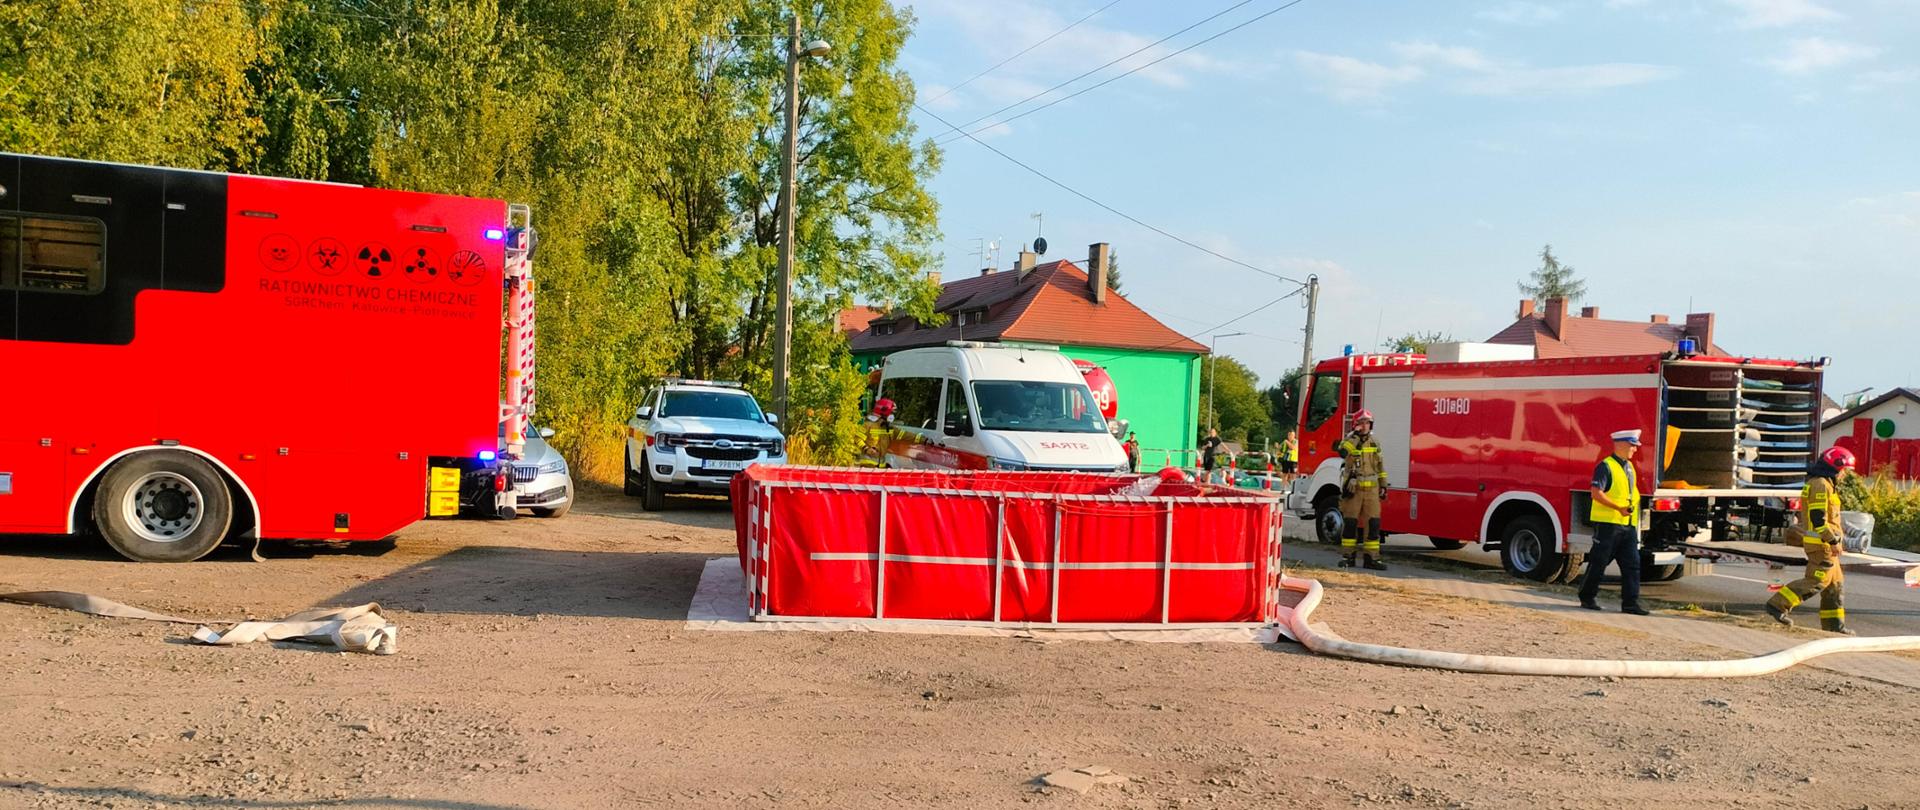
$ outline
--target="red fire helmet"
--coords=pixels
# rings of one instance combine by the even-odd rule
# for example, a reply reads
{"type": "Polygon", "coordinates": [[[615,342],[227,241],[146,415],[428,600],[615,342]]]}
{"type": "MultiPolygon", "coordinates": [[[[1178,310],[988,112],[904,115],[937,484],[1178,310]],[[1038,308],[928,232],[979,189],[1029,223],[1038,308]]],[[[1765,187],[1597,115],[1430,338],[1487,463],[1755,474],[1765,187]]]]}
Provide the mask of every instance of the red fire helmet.
{"type": "Polygon", "coordinates": [[[1856,465],[1856,458],[1854,453],[1843,447],[1836,446],[1829,449],[1822,454],[1821,459],[1828,464],[1838,470],[1844,470],[1853,469],[1856,465]]]}
{"type": "Polygon", "coordinates": [[[891,417],[894,413],[896,408],[895,404],[891,399],[885,398],[879,398],[874,403],[872,413],[876,416],[883,418],[891,417]]]}
{"type": "Polygon", "coordinates": [[[1356,423],[1363,421],[1371,422],[1375,421],[1373,416],[1369,410],[1363,408],[1357,411],[1353,414],[1352,421],[1356,423]]]}

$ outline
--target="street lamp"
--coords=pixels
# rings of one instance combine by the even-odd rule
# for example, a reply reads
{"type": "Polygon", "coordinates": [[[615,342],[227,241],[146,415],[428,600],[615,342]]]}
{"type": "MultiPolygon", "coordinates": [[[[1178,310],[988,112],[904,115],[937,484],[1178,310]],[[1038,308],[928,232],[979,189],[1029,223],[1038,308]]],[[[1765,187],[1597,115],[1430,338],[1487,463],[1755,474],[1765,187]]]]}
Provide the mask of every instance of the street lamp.
{"type": "Polygon", "coordinates": [[[1241,336],[1249,334],[1245,332],[1233,332],[1229,333],[1219,333],[1212,335],[1209,362],[1208,388],[1209,428],[1210,432],[1216,429],[1216,421],[1217,407],[1214,400],[1214,380],[1217,375],[1217,343],[1219,338],[1241,336]]]}
{"type": "Polygon", "coordinates": [[[773,373],[774,381],[774,411],[783,427],[787,421],[788,411],[792,315],[792,269],[794,250],[795,206],[795,188],[797,172],[797,132],[799,124],[799,69],[802,58],[818,58],[831,51],[827,41],[815,39],[802,45],[797,15],[791,19],[787,44],[785,116],[785,132],[779,202],[781,217],[773,373]]]}

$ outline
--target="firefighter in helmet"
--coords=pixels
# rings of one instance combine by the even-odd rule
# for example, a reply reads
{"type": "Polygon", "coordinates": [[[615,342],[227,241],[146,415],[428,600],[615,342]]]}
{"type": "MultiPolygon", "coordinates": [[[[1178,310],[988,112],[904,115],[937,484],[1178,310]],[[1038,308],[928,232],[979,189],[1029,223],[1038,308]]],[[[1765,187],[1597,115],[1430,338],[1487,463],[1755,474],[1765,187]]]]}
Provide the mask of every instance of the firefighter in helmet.
{"type": "Polygon", "coordinates": [[[1843,549],[1844,532],[1840,516],[1841,501],[1837,486],[1839,479],[1854,468],[1856,461],[1853,452],[1841,447],[1832,447],[1811,464],[1801,495],[1799,514],[1793,530],[1799,535],[1807,560],[1805,576],[1782,587],[1766,604],[1767,612],[1779,623],[1791,626],[1793,622],[1788,614],[1805,600],[1819,593],[1821,625],[1823,630],[1849,635],[1855,634],[1846,628],[1843,601],[1844,582],[1840,559],[1843,549]]]}
{"type": "Polygon", "coordinates": [[[1352,415],[1352,432],[1337,445],[1337,451],[1344,460],[1341,509],[1347,523],[1341,544],[1343,553],[1342,567],[1354,567],[1357,550],[1367,569],[1385,570],[1387,566],[1380,559],[1380,516],[1388,480],[1379,446],[1372,435],[1374,420],[1370,411],[1363,409],[1352,415]]]}

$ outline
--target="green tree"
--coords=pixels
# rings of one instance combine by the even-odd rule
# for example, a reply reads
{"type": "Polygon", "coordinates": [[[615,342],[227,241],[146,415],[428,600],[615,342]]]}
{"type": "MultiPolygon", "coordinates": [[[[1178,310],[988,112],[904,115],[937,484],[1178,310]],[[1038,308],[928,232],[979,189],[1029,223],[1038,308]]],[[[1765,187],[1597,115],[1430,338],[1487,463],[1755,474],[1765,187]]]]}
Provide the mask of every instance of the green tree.
{"type": "Polygon", "coordinates": [[[1426,353],[1430,345],[1437,343],[1444,343],[1451,342],[1455,339],[1449,334],[1437,331],[1414,331],[1393,339],[1387,345],[1386,350],[1391,352],[1426,353]]]}
{"type": "Polygon", "coordinates": [[[1296,368],[1285,373],[1278,383],[1264,390],[1271,426],[1268,436],[1276,441],[1284,437],[1287,431],[1295,429],[1298,419],[1300,384],[1303,372],[1296,368]]]}
{"type": "Polygon", "coordinates": [[[1576,301],[1586,294],[1586,283],[1576,276],[1572,265],[1562,265],[1549,244],[1544,246],[1540,254],[1541,266],[1533,271],[1528,278],[1518,284],[1519,290],[1533,299],[1542,301],[1561,297],[1576,301]]]}
{"type": "Polygon", "coordinates": [[[1257,375],[1240,362],[1227,355],[1204,357],[1201,378],[1200,427],[1203,432],[1211,424],[1216,424],[1223,438],[1252,446],[1264,442],[1271,428],[1270,407],[1266,394],[1259,389],[1257,375]],[[1209,378],[1212,392],[1209,397],[1209,378]]]}
{"type": "Polygon", "coordinates": [[[1109,255],[1109,263],[1107,281],[1109,291],[1117,294],[1121,292],[1120,264],[1118,251],[1111,251],[1109,255]]]}

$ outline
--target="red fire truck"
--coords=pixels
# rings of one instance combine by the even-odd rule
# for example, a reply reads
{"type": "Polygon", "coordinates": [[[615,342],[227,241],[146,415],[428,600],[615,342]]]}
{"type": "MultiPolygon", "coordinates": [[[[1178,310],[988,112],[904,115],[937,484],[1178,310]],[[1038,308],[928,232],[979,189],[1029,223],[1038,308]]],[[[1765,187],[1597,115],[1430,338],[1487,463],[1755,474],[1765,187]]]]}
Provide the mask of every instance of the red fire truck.
{"type": "Polygon", "coordinates": [[[67,534],[96,531],[129,559],[193,561],[228,539],[377,540],[426,515],[455,512],[462,478],[506,491],[505,459],[518,450],[532,401],[532,312],[528,209],[499,201],[270,178],[0,154],[0,367],[12,383],[0,401],[0,533],[67,534]],[[506,422],[506,450],[495,434],[506,422]]]}
{"type": "Polygon", "coordinates": [[[1784,526],[1818,441],[1823,363],[1698,356],[1677,351],[1658,355],[1435,363],[1418,354],[1355,355],[1321,361],[1314,368],[1299,425],[1302,476],[1288,496],[1291,510],[1314,515],[1320,540],[1335,541],[1341,529],[1338,507],[1343,464],[1335,449],[1361,407],[1372,412],[1390,483],[1382,520],[1382,532],[1426,535],[1441,549],[1477,541],[1500,551],[1505,568],[1513,575],[1543,581],[1574,577],[1568,556],[1588,550],[1593,529],[1586,522],[1592,468],[1609,451],[1604,437],[1620,429],[1641,428],[1647,438],[1637,463],[1640,490],[1648,495],[1642,517],[1644,578],[1679,578],[1686,558],[1715,541],[1738,540],[1784,526]]]}

